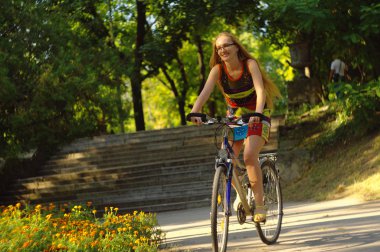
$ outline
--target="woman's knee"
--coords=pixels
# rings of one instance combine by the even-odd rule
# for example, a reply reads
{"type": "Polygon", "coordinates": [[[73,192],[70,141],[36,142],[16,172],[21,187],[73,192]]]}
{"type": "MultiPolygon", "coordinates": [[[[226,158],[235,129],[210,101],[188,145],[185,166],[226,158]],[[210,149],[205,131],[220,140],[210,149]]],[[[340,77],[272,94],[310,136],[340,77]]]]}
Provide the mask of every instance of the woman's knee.
{"type": "Polygon", "coordinates": [[[258,162],[259,158],[259,155],[255,153],[244,153],[244,161],[246,165],[257,166],[259,161],[258,162]]]}

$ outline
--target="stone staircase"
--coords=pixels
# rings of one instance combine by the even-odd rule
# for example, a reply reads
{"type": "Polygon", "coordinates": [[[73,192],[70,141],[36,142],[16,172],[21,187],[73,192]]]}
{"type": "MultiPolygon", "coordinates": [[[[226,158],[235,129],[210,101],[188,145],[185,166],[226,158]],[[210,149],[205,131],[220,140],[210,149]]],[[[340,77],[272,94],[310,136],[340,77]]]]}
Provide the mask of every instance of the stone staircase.
{"type": "MultiPolygon", "coordinates": [[[[214,142],[215,126],[186,126],[176,128],[115,135],[108,135],[91,138],[81,139],[63,148],[44,165],[39,171],[38,176],[14,181],[7,192],[0,196],[0,204],[12,204],[22,201],[38,204],[53,203],[57,205],[66,203],[75,204],[93,203],[97,210],[101,211],[106,207],[118,207],[120,212],[131,212],[135,210],[154,212],[182,209],[209,205],[214,169],[214,158],[217,151],[214,142]]],[[[266,151],[275,150],[277,145],[277,127],[272,127],[272,144],[265,147],[266,151]]]]}

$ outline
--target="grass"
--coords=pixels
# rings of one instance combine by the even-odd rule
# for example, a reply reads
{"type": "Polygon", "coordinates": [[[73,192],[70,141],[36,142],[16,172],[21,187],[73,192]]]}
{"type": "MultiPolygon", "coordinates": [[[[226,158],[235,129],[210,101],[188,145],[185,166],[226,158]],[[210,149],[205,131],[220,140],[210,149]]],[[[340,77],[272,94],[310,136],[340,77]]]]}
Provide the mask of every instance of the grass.
{"type": "Polygon", "coordinates": [[[372,130],[365,130],[356,124],[352,124],[349,122],[340,122],[336,112],[329,106],[314,108],[301,114],[289,116],[287,134],[284,140],[290,140],[294,142],[296,146],[308,149],[312,154],[312,159],[310,167],[302,176],[298,181],[295,181],[284,188],[284,195],[287,200],[327,200],[353,196],[366,200],[371,200],[380,199],[380,185],[379,181],[380,177],[380,132],[379,127],[372,127],[372,130]]]}

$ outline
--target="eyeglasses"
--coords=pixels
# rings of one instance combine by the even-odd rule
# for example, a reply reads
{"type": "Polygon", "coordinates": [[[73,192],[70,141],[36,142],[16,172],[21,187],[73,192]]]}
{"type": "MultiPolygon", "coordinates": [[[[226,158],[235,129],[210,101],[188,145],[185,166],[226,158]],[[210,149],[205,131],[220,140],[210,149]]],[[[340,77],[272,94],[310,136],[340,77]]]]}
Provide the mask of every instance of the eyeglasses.
{"type": "Polygon", "coordinates": [[[218,53],[223,49],[225,49],[233,45],[235,45],[235,43],[231,43],[229,44],[225,44],[218,47],[216,47],[216,52],[218,52],[218,53]]]}

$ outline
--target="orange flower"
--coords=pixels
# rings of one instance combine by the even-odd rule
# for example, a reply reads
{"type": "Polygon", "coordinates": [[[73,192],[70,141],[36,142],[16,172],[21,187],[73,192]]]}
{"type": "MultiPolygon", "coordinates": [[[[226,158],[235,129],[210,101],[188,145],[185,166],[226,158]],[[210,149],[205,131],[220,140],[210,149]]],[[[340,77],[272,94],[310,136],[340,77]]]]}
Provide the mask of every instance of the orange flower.
{"type": "Polygon", "coordinates": [[[31,243],[31,241],[28,241],[24,243],[22,247],[23,248],[27,248],[31,243]]]}

